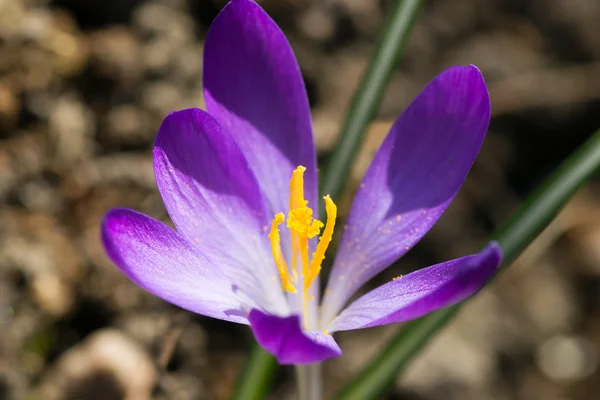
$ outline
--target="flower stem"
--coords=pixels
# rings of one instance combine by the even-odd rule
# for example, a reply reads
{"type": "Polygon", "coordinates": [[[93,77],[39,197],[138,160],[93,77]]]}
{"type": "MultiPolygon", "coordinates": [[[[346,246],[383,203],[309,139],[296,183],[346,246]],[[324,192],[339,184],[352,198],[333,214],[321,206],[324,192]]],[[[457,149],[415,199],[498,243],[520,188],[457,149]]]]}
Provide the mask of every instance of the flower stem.
{"type": "Polygon", "coordinates": [[[297,378],[298,400],[322,400],[322,390],[321,367],[320,362],[315,364],[303,365],[296,365],[297,378]]]}

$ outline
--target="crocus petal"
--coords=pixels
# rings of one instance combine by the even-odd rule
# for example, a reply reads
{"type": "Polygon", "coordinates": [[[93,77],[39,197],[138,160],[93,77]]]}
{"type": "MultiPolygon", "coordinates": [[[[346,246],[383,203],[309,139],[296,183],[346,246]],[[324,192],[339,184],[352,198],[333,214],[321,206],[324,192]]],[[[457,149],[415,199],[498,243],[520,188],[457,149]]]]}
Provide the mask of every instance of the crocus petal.
{"type": "Polygon", "coordinates": [[[257,342],[264,348],[275,356],[280,364],[307,364],[320,362],[333,357],[341,355],[341,350],[331,335],[320,332],[303,332],[301,325],[300,318],[296,315],[281,317],[265,313],[254,308],[250,313],[249,318],[250,324],[257,342]]]}
{"type": "MultiPolygon", "coordinates": [[[[107,213],[102,223],[102,241],[109,257],[134,283],[166,301],[193,312],[211,317],[239,323],[249,323],[241,301],[236,294],[235,289],[217,267],[200,254],[184,239],[176,232],[161,222],[132,210],[124,209],[113,209],[107,213]]],[[[245,307],[252,306],[246,303],[245,307]]]]}
{"type": "Polygon", "coordinates": [[[214,264],[219,266],[228,278],[262,307],[272,311],[286,313],[287,307],[273,257],[270,251],[266,228],[270,225],[270,219],[266,214],[266,207],[256,180],[243,155],[229,133],[211,116],[199,109],[189,109],[170,114],[163,122],[157,136],[154,149],[154,168],[158,187],[168,212],[179,232],[214,264]]]}
{"type": "Polygon", "coordinates": [[[272,214],[288,211],[289,183],[293,169],[299,165],[306,166],[305,181],[306,197],[313,209],[317,206],[316,202],[317,190],[316,156],[313,140],[308,99],[300,70],[292,50],[282,31],[260,6],[250,0],[232,0],[216,17],[207,36],[204,51],[203,85],[207,111],[232,133],[250,164],[269,203],[272,214]]]}
{"type": "Polygon", "coordinates": [[[323,305],[322,323],[331,320],[353,293],[369,279],[403,255],[416,244],[438,219],[454,197],[463,182],[481,147],[490,120],[490,101],[484,80],[478,69],[473,66],[451,68],[440,74],[426,87],[397,120],[375,156],[364,178],[356,195],[329,282],[323,305]]]}
{"type": "Polygon", "coordinates": [[[406,321],[420,317],[435,310],[460,302],[478,291],[496,271],[501,262],[502,254],[500,249],[496,243],[492,243],[479,253],[432,266],[398,278],[373,290],[356,300],[337,317],[332,322],[328,329],[330,332],[363,328],[406,321]]]}

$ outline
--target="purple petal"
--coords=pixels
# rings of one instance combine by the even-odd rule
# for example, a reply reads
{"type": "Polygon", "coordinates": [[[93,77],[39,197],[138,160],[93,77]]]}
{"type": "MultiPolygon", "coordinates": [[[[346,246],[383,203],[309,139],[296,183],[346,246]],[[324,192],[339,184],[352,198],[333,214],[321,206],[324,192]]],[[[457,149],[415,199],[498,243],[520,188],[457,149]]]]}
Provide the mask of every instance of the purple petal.
{"type": "Polygon", "coordinates": [[[454,197],[463,182],[481,147],[490,120],[490,105],[488,93],[481,72],[474,66],[451,68],[440,74],[426,87],[397,120],[375,156],[355,197],[344,234],[333,269],[324,301],[322,322],[331,320],[353,293],[368,280],[399,258],[417,243],[438,219],[454,197]]]}
{"type": "Polygon", "coordinates": [[[241,323],[248,323],[244,307],[253,306],[249,304],[243,305],[231,284],[216,266],[212,264],[187,243],[181,236],[163,223],[132,210],[124,209],[113,209],[106,214],[102,223],[102,240],[108,256],[134,283],[166,301],[193,312],[215,318],[241,323]]]}
{"type": "Polygon", "coordinates": [[[306,197],[312,208],[316,207],[317,186],[316,157],[312,134],[309,104],[301,73],[293,52],[283,33],[275,23],[253,0],[233,0],[221,11],[212,24],[205,43],[203,84],[207,110],[233,135],[251,166],[269,203],[272,214],[288,211],[289,182],[294,168],[301,164],[307,168],[305,176],[306,197]]]}
{"type": "Polygon", "coordinates": [[[154,168],[158,187],[168,212],[179,232],[212,263],[219,266],[227,277],[243,292],[264,308],[274,312],[284,313],[288,311],[279,280],[273,278],[279,276],[269,246],[266,227],[270,225],[258,184],[243,155],[229,133],[211,116],[199,109],[189,109],[170,114],[164,121],[157,135],[154,151],[154,168]]]}
{"type": "Polygon", "coordinates": [[[496,243],[491,243],[483,250],[477,254],[464,257],[422,269],[392,281],[375,289],[356,300],[331,322],[329,332],[364,328],[406,321],[417,318],[436,310],[462,301],[479,290],[495,272],[501,263],[502,252],[496,243]]]}
{"type": "Polygon", "coordinates": [[[257,342],[264,348],[275,356],[280,364],[307,364],[320,362],[333,357],[341,355],[341,350],[331,335],[320,332],[303,332],[300,319],[297,315],[283,317],[267,314],[254,308],[250,313],[249,318],[250,324],[257,342]]]}

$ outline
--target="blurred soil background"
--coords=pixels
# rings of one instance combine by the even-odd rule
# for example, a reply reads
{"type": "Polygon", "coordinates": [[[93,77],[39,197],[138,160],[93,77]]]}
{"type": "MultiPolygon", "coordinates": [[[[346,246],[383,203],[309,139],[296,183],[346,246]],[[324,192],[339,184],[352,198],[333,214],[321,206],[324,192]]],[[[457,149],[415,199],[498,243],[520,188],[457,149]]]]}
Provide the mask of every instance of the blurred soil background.
{"type": "MultiPolygon", "coordinates": [[[[0,400],[228,399],[252,338],[247,328],[182,312],[133,286],[105,257],[99,241],[99,219],[113,206],[131,207],[166,221],[167,216],[153,179],[150,148],[162,118],[171,110],[201,105],[202,45],[212,19],[226,2],[217,0],[0,0],[0,400]]],[[[429,0],[426,4],[352,172],[349,190],[340,207],[347,213],[351,194],[392,121],[427,82],[448,65],[473,63],[480,67],[490,87],[494,118],[483,150],[459,196],[429,235],[406,257],[373,281],[374,285],[411,270],[479,250],[490,233],[510,216],[536,184],[600,125],[600,3],[596,0],[429,0]]],[[[464,308],[458,318],[426,349],[385,399],[427,400],[536,399],[600,399],[600,187],[596,181],[580,191],[556,220],[507,273],[503,274],[464,308]]],[[[334,146],[346,108],[364,70],[393,1],[363,0],[266,0],[261,3],[287,34],[301,65],[310,98],[319,153],[323,160],[334,146]]],[[[329,397],[380,349],[399,327],[385,327],[338,335],[345,356],[325,363],[325,390],[329,397]]],[[[278,374],[271,399],[293,399],[293,370],[284,368],[278,374]]]]}

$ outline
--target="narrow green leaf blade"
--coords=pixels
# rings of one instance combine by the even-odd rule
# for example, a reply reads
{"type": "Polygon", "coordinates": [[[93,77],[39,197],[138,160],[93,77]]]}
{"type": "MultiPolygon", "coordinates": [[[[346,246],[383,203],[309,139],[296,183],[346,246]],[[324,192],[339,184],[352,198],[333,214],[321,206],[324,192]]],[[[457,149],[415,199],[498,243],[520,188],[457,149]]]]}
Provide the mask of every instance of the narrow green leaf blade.
{"type": "Polygon", "coordinates": [[[272,384],[273,379],[277,369],[277,363],[275,357],[261,348],[258,344],[254,343],[250,352],[245,366],[239,378],[235,393],[232,400],[261,400],[266,398],[272,384]]]}
{"type": "Polygon", "coordinates": [[[343,126],[338,144],[327,164],[324,178],[321,183],[321,193],[329,194],[334,200],[338,198],[344,188],[351,164],[362,141],[366,127],[373,118],[381,102],[395,66],[404,48],[421,6],[423,0],[398,0],[382,35],[377,48],[357,91],[354,95],[343,126]]]}
{"type": "MultiPolygon", "coordinates": [[[[586,182],[592,175],[600,170],[600,131],[597,131],[590,139],[571,155],[539,186],[522,207],[493,237],[500,245],[504,253],[502,269],[506,268],[542,231],[546,227],[582,184],[586,182]]],[[[388,389],[398,375],[402,373],[408,364],[440,330],[447,324],[460,308],[460,304],[441,310],[409,323],[392,339],[387,347],[354,379],[334,398],[338,400],[364,400],[377,398],[388,389]]]]}

